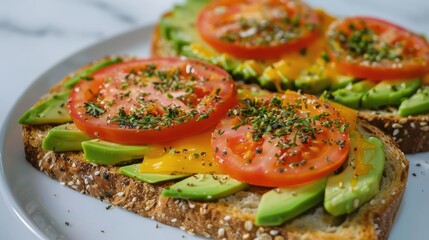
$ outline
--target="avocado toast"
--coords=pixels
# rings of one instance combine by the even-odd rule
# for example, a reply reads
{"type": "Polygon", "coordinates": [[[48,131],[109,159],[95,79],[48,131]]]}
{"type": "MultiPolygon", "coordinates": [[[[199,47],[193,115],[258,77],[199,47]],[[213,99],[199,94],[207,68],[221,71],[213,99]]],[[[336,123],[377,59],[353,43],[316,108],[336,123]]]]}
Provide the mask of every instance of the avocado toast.
{"type": "MultiPolygon", "coordinates": [[[[257,83],[264,88],[280,91],[287,89],[299,90],[306,93],[316,94],[359,110],[359,116],[391,136],[405,153],[425,152],[429,150],[428,124],[429,120],[427,74],[429,67],[427,62],[429,45],[425,39],[394,24],[368,17],[354,17],[337,20],[321,10],[307,10],[318,14],[320,21],[315,29],[320,33],[308,46],[286,52],[280,56],[264,59],[265,52],[261,51],[255,58],[234,56],[234,52],[221,52],[206,40],[205,33],[199,29],[199,19],[207,7],[211,1],[189,1],[176,6],[168,13],[163,16],[153,34],[152,41],[152,56],[184,56],[196,58],[216,64],[231,73],[235,80],[257,83]],[[363,27],[352,30],[346,28],[343,32],[336,30],[335,26],[346,25],[352,21],[364,21],[371,25],[373,21],[392,32],[399,32],[400,38],[407,36],[413,40],[403,40],[422,52],[417,61],[419,66],[415,69],[392,64],[382,70],[378,69],[364,68],[366,64],[356,64],[351,67],[342,61],[343,51],[356,58],[363,50],[368,51],[367,57],[372,65],[377,66],[376,59],[382,59],[383,64],[390,61],[385,52],[388,48],[394,61],[404,61],[408,58],[396,54],[405,51],[391,47],[378,48],[378,43],[368,42],[359,49],[352,47],[374,37],[370,27],[363,27]],[[343,42],[339,41],[338,32],[343,34],[343,42]],[[354,71],[344,71],[346,67],[354,71]],[[352,31],[356,34],[345,34],[352,31]],[[397,68],[406,69],[401,72],[397,68]]],[[[253,28],[241,21],[243,28],[242,33],[253,28]]],[[[297,25],[299,29],[309,24],[304,22],[297,25]]],[[[244,15],[241,19],[245,19],[248,10],[244,10],[244,15]]],[[[301,5],[301,1],[292,1],[301,5]]]]}
{"type": "MultiPolygon", "coordinates": [[[[331,209],[332,215],[325,210],[320,200],[315,203],[308,202],[299,208],[311,207],[306,211],[301,212],[285,223],[274,221],[275,216],[271,216],[270,203],[259,208],[269,208],[258,214],[258,206],[265,194],[269,192],[289,199],[305,195],[302,189],[285,192],[285,188],[268,188],[232,183],[232,187],[225,192],[226,196],[216,196],[217,192],[210,192],[205,195],[198,194],[199,200],[189,200],[189,195],[178,189],[192,188],[194,182],[182,182],[188,180],[171,180],[159,183],[150,183],[139,176],[139,171],[135,171],[127,162],[125,167],[107,165],[94,159],[80,151],[75,151],[79,146],[61,146],[45,142],[48,134],[55,125],[63,123],[62,119],[54,124],[32,124],[30,120],[23,128],[23,135],[27,159],[38,169],[55,179],[78,191],[98,198],[163,223],[181,228],[192,234],[221,239],[263,238],[270,237],[280,239],[336,239],[350,238],[365,239],[386,239],[401,200],[407,176],[408,162],[391,141],[375,128],[359,120],[357,130],[364,136],[374,136],[382,141],[381,151],[385,156],[384,168],[380,172],[379,193],[364,202],[348,201],[352,209],[344,210],[340,208],[331,209]],[[339,217],[334,217],[336,211],[340,211],[339,217]],[[344,216],[344,211],[352,211],[344,216]],[[212,197],[220,197],[216,201],[212,197]],[[196,226],[195,222],[201,223],[196,226]]],[[[80,76],[82,82],[91,77],[91,73],[83,74],[89,68],[106,61],[105,59],[78,71],[74,76],[80,76]]],[[[238,85],[239,91],[248,91],[263,98],[264,91],[243,85],[238,85]]],[[[53,88],[51,94],[57,94],[65,90],[64,84],[71,79],[67,78],[53,88]]],[[[215,189],[219,188],[218,181],[230,181],[222,177],[217,181],[213,175],[208,175],[206,180],[214,179],[215,189]]],[[[58,108],[59,104],[50,111],[56,120],[59,115],[63,115],[58,108]]],[[[42,114],[34,115],[36,119],[53,117],[47,111],[42,114]]],[[[64,141],[64,134],[53,134],[63,138],[53,143],[72,142],[69,140],[64,141]]],[[[99,154],[103,160],[115,153],[111,150],[104,155],[99,154]]],[[[315,191],[309,192],[320,196],[316,181],[315,191]]],[[[93,114],[97,115],[100,111],[89,107],[93,114]]],[[[116,64],[116,58],[112,58],[107,61],[116,64]]],[[[66,126],[63,130],[76,130],[66,126]]],[[[203,187],[207,187],[206,182],[202,181],[203,187]]],[[[87,142],[87,138],[77,140],[87,142]]],[[[338,182],[332,186],[342,185],[338,182]]],[[[120,59],[126,62],[130,59],[120,59]]],[[[346,181],[340,181],[346,186],[346,181]]],[[[238,93],[245,96],[249,94],[238,93]]],[[[127,158],[131,160],[137,157],[127,158]]],[[[335,183],[335,179],[329,180],[335,183]]]]}

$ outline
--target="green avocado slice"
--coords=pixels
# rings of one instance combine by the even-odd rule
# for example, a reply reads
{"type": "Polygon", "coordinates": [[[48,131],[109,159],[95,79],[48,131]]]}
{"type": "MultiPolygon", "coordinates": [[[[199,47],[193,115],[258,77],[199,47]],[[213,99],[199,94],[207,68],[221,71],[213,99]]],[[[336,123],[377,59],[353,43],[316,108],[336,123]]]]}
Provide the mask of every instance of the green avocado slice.
{"type": "MultiPolygon", "coordinates": [[[[375,196],[379,191],[381,179],[384,168],[385,157],[383,147],[383,142],[374,137],[364,138],[375,147],[372,148],[364,149],[363,160],[365,164],[369,164],[370,168],[366,174],[357,176],[354,175],[355,169],[351,166],[347,166],[340,174],[333,176],[329,176],[325,191],[324,207],[332,215],[337,216],[351,213],[375,196]]],[[[353,143],[353,134],[352,136],[351,149],[357,148],[362,146],[356,146],[356,143],[353,143]]],[[[354,153],[351,150],[348,156],[354,158],[354,153]]]]}
{"type": "Polygon", "coordinates": [[[368,80],[364,80],[347,86],[345,88],[341,88],[335,91],[331,94],[334,101],[354,109],[358,109],[359,108],[361,104],[361,100],[365,93],[375,86],[373,82],[368,80]]]}
{"type": "Polygon", "coordinates": [[[190,174],[161,174],[147,173],[143,173],[139,172],[139,169],[140,163],[136,163],[138,164],[127,165],[129,166],[124,166],[119,169],[120,174],[133,178],[140,181],[153,184],[156,183],[183,178],[190,176],[190,174]]]}
{"type": "Polygon", "coordinates": [[[429,87],[425,87],[420,89],[415,94],[408,99],[402,102],[398,109],[398,112],[401,117],[404,117],[412,115],[424,114],[429,112],[429,87]]]}
{"type": "Polygon", "coordinates": [[[55,94],[43,100],[28,110],[19,118],[18,123],[26,125],[54,124],[60,124],[70,122],[72,121],[68,113],[66,108],[66,104],[70,91],[66,91],[61,93],[55,94]]]}
{"type": "Polygon", "coordinates": [[[349,76],[339,75],[332,79],[331,78],[331,83],[329,89],[332,91],[347,87],[349,85],[354,83],[357,79],[353,77],[349,76]]]}
{"type": "Polygon", "coordinates": [[[377,108],[385,106],[399,106],[403,100],[409,97],[415,93],[419,88],[421,84],[420,79],[407,79],[405,80],[387,80],[379,82],[376,86],[369,90],[362,98],[362,107],[367,108],[377,108]]]}
{"type": "Polygon", "coordinates": [[[330,84],[330,80],[328,78],[325,73],[324,67],[320,65],[314,64],[316,65],[313,65],[308,69],[301,72],[301,73],[294,82],[296,88],[299,89],[303,90],[303,92],[313,94],[319,94],[321,93],[328,88],[330,84]]]}
{"type": "Polygon", "coordinates": [[[113,58],[110,58],[99,62],[94,64],[85,70],[76,75],[66,82],[65,81],[64,86],[67,88],[71,88],[82,79],[86,79],[88,80],[90,79],[90,75],[99,70],[110,65],[124,61],[120,58],[116,57],[113,58]]]}
{"type": "Polygon", "coordinates": [[[173,42],[175,46],[176,51],[179,51],[182,55],[181,51],[183,46],[188,44],[192,41],[193,42],[197,42],[202,45],[211,49],[201,38],[198,32],[195,24],[197,20],[198,15],[202,8],[211,1],[205,0],[187,0],[182,4],[178,4],[173,7],[172,14],[167,15],[162,18],[160,22],[160,31],[163,37],[173,42]]]}
{"type": "Polygon", "coordinates": [[[248,187],[248,185],[231,178],[227,175],[219,174],[197,174],[187,178],[167,188],[162,191],[162,196],[166,197],[186,199],[194,200],[199,201],[211,201],[231,195],[248,187]]]}
{"type": "Polygon", "coordinates": [[[64,125],[57,126],[51,129],[43,140],[42,147],[45,150],[52,150],[56,152],[78,151],[82,150],[81,142],[86,141],[93,139],[87,135],[83,132],[78,129],[74,124],[62,124],[64,125]]]}
{"type": "Polygon", "coordinates": [[[84,152],[84,156],[86,160],[92,163],[103,165],[114,165],[138,159],[142,159],[147,152],[148,152],[153,148],[150,146],[143,146],[125,145],[104,141],[97,139],[82,142],[82,147],[84,152]]]}
{"type": "Polygon", "coordinates": [[[326,181],[326,177],[309,183],[304,185],[290,188],[278,188],[268,192],[263,195],[258,207],[255,219],[256,225],[263,226],[277,226],[297,216],[318,204],[318,203],[322,202],[326,181]]]}

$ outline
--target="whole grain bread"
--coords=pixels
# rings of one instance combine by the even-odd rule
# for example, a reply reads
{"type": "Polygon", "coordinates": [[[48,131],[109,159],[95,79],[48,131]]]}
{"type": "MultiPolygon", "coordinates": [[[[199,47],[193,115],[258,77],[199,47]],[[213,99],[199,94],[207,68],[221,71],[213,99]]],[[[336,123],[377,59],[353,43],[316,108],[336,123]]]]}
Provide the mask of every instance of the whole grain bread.
{"type": "MultiPolygon", "coordinates": [[[[41,146],[44,138],[48,132],[54,125],[23,126],[23,137],[26,158],[32,165],[52,178],[77,191],[97,198],[141,215],[172,226],[177,227],[190,233],[216,239],[325,239],[387,239],[389,232],[402,199],[406,184],[409,163],[402,152],[397,148],[392,140],[375,127],[362,120],[358,120],[358,129],[362,134],[376,136],[384,142],[384,150],[386,154],[386,163],[379,193],[370,202],[365,204],[357,211],[346,216],[334,217],[327,213],[321,205],[314,208],[286,223],[278,227],[258,227],[254,225],[254,218],[260,199],[266,188],[253,187],[217,201],[205,203],[161,197],[161,192],[165,187],[169,186],[174,182],[166,182],[158,184],[148,184],[120,174],[117,167],[91,164],[85,160],[82,152],[70,152],[60,153],[43,150],[41,146]]],[[[61,83],[67,80],[72,74],[51,89],[51,93],[62,91],[61,83]]]]}
{"type": "MultiPolygon", "coordinates": [[[[429,151],[429,114],[406,117],[400,117],[397,113],[397,109],[389,108],[390,109],[375,111],[371,111],[367,110],[359,111],[359,117],[366,120],[366,121],[382,130],[386,134],[392,137],[401,150],[405,153],[413,153],[429,151]]],[[[177,56],[177,53],[174,49],[172,44],[164,38],[162,37],[158,26],[156,26],[152,36],[151,57],[158,57],[177,56]]]]}
{"type": "Polygon", "coordinates": [[[387,239],[389,232],[402,199],[407,179],[408,161],[400,150],[394,144],[391,139],[376,128],[363,121],[359,121],[358,126],[361,133],[378,137],[384,142],[384,150],[386,154],[386,163],[379,193],[372,200],[361,207],[357,212],[341,217],[334,217],[327,213],[321,205],[278,227],[258,227],[254,225],[254,218],[260,198],[265,189],[254,187],[220,200],[206,203],[161,197],[162,190],[174,182],[168,182],[157,184],[150,184],[138,181],[118,173],[118,167],[93,165],[85,160],[82,152],[72,152],[60,153],[42,150],[41,146],[43,138],[52,127],[51,125],[33,126],[23,126],[23,135],[26,158],[34,167],[56,180],[77,191],[97,198],[141,215],[171,226],[178,227],[190,233],[217,239],[252,239],[256,238],[265,239],[387,239]],[[196,226],[195,222],[201,223],[196,226]]]}
{"type": "Polygon", "coordinates": [[[406,153],[413,153],[429,151],[429,114],[405,117],[400,117],[397,113],[397,109],[393,108],[388,108],[390,109],[377,111],[365,110],[361,110],[359,113],[359,117],[366,120],[371,124],[377,127],[392,138],[402,151],[406,153]]]}

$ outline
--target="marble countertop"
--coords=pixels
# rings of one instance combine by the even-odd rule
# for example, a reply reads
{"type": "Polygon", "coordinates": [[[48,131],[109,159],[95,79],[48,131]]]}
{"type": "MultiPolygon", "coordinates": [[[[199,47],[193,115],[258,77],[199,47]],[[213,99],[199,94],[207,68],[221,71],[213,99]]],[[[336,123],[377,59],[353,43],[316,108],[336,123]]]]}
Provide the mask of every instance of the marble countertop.
{"type": "MultiPolygon", "coordinates": [[[[78,50],[93,43],[144,25],[155,23],[161,13],[169,9],[175,0],[125,0],[119,1],[107,0],[16,0],[14,1],[2,1],[0,9],[0,81],[2,85],[0,89],[0,127],[4,123],[7,115],[17,100],[30,84],[36,78],[56,63],[78,50]]],[[[417,0],[361,0],[357,1],[349,0],[323,1],[313,0],[309,2],[313,5],[323,7],[338,15],[371,15],[385,18],[418,32],[429,35],[429,16],[427,12],[429,8],[429,1],[417,0]]],[[[0,197],[0,239],[29,239],[35,239],[34,235],[22,224],[17,216],[5,206],[4,200],[0,197]]]]}

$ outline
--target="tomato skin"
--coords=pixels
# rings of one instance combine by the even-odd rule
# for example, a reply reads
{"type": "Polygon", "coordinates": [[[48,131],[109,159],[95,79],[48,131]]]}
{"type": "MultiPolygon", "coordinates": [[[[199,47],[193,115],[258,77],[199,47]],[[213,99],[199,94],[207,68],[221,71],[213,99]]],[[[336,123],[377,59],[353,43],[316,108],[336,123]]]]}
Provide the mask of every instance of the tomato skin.
{"type": "MultiPolygon", "coordinates": [[[[326,112],[330,114],[313,122],[316,130],[315,138],[309,138],[304,142],[305,137],[298,137],[296,145],[291,144],[295,134],[299,134],[296,128],[293,132],[276,137],[273,130],[270,134],[264,133],[259,140],[252,139],[255,133],[254,119],[258,123],[257,118],[264,118],[261,116],[247,117],[249,122],[237,128],[237,124],[247,118],[238,119],[237,115],[231,113],[231,111],[245,112],[258,111],[241,104],[241,111],[237,108],[232,109],[227,118],[222,120],[217,126],[212,135],[212,146],[221,169],[235,179],[258,186],[275,187],[295,186],[321,178],[333,172],[341,166],[347,158],[349,149],[349,135],[348,131],[341,132],[338,126],[343,126],[344,122],[338,112],[332,107],[312,96],[293,94],[282,95],[283,106],[296,104],[297,99],[307,99],[301,110],[295,108],[295,116],[301,116],[292,123],[285,119],[278,121],[284,125],[293,124],[298,124],[305,119],[306,113],[310,114],[309,118],[317,118],[316,115],[326,112]],[[332,125],[326,127],[322,125],[328,121],[336,122],[332,125]],[[290,144],[287,148],[279,147],[284,143],[290,144]]],[[[257,105],[256,109],[263,109],[266,104],[257,105]]],[[[278,114],[289,111],[286,106],[278,114]]],[[[275,128],[275,122],[269,126],[275,128]]]]}
{"type": "Polygon", "coordinates": [[[413,33],[404,28],[384,20],[370,17],[358,16],[343,19],[333,23],[327,33],[328,43],[328,51],[330,56],[334,61],[336,66],[336,70],[343,74],[351,75],[357,78],[362,78],[375,81],[397,79],[403,79],[419,77],[429,73],[429,43],[423,37],[413,33]],[[400,57],[404,58],[399,61],[395,61],[391,59],[385,59],[375,62],[364,62],[363,55],[354,57],[347,53],[347,49],[340,47],[338,41],[334,36],[336,32],[341,31],[347,34],[351,34],[349,27],[352,24],[359,27],[367,26],[370,29],[384,42],[393,46],[399,43],[404,45],[402,51],[405,53],[400,57]]]}
{"type": "MultiPolygon", "coordinates": [[[[197,21],[197,27],[201,37],[210,45],[218,51],[223,53],[227,53],[238,58],[247,59],[274,59],[279,57],[285,53],[292,51],[297,51],[306,47],[314,41],[319,36],[321,20],[318,14],[308,6],[301,2],[292,0],[283,0],[285,1],[275,0],[260,1],[252,0],[234,0],[230,1],[224,0],[218,0],[211,3],[201,11],[197,21]],[[295,27],[299,33],[297,36],[282,42],[272,40],[265,43],[252,44],[236,41],[231,42],[222,40],[222,34],[232,29],[237,32],[239,29],[233,29],[237,27],[238,19],[246,19],[246,15],[251,17],[247,19],[253,20],[252,16],[257,15],[257,21],[265,18],[259,13],[264,6],[268,6],[269,10],[283,10],[289,14],[298,17],[300,22],[299,27],[295,27]],[[220,17],[218,11],[219,7],[226,8],[225,13],[220,17]],[[315,27],[312,29],[308,29],[304,26],[311,26],[315,27]]],[[[275,17],[271,17],[271,20],[281,22],[281,20],[275,17]]],[[[241,33],[245,34],[246,30],[241,33]]],[[[279,32],[278,30],[273,32],[279,32]]]]}
{"type": "MultiPolygon", "coordinates": [[[[103,69],[93,74],[93,81],[82,81],[77,84],[70,95],[68,102],[68,110],[77,127],[89,135],[103,140],[125,144],[153,144],[165,142],[191,135],[205,130],[217,124],[219,120],[225,116],[229,108],[236,104],[236,92],[233,82],[228,73],[217,67],[200,61],[180,58],[156,58],[143,60],[133,60],[103,69]],[[192,97],[189,103],[196,106],[189,106],[170,96],[170,94],[177,94],[184,90],[162,92],[156,91],[154,81],[162,82],[158,76],[144,77],[138,81],[138,86],[135,81],[126,80],[129,73],[141,71],[145,67],[155,65],[159,71],[169,71],[173,69],[181,69],[179,76],[183,78],[186,85],[188,76],[194,76],[196,80],[189,80],[194,87],[195,93],[188,94],[192,97]],[[194,117],[188,117],[184,122],[177,122],[157,128],[146,128],[142,125],[133,126],[125,124],[121,125],[118,113],[123,109],[123,113],[131,115],[133,109],[144,105],[136,100],[140,93],[150,93],[143,97],[145,103],[149,102],[146,115],[151,114],[166,113],[168,109],[173,109],[175,105],[179,109],[185,109],[183,115],[187,111],[196,110],[199,114],[194,117]],[[95,116],[88,113],[85,104],[95,100],[104,111],[100,116],[95,116]],[[130,83],[127,92],[121,89],[123,83],[130,83]],[[209,115],[197,121],[197,117],[205,113],[209,115]],[[110,99],[113,103],[110,107],[107,103],[110,99]],[[164,110],[163,102],[168,105],[164,110]],[[117,122],[113,121],[117,115],[117,122]],[[124,97],[124,93],[129,96],[124,97]],[[153,110],[149,109],[153,106],[153,110]]],[[[146,117],[142,114],[141,118],[146,117]]]]}

